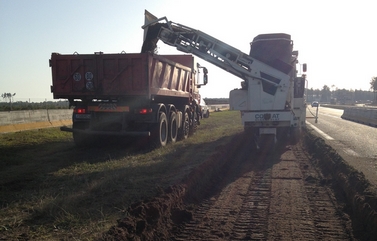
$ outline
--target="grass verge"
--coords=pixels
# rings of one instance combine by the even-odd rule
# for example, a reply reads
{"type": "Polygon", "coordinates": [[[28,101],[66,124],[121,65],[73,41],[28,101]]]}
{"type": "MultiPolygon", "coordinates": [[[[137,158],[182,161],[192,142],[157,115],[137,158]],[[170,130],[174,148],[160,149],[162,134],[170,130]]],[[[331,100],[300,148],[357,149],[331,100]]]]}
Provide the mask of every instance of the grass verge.
{"type": "Polygon", "coordinates": [[[97,238],[115,224],[117,219],[122,218],[127,207],[134,202],[155,196],[160,190],[177,183],[188,176],[190,172],[225,144],[229,142],[234,135],[242,131],[242,127],[238,112],[234,111],[212,112],[210,118],[202,120],[197,132],[190,138],[165,147],[147,151],[141,147],[142,141],[119,139],[115,140],[103,139],[103,145],[86,148],[78,148],[73,145],[71,134],[62,132],[57,128],[45,129],[5,134],[0,134],[0,173],[2,177],[0,181],[0,239],[16,240],[20,239],[43,240],[92,240],[97,238]]]}

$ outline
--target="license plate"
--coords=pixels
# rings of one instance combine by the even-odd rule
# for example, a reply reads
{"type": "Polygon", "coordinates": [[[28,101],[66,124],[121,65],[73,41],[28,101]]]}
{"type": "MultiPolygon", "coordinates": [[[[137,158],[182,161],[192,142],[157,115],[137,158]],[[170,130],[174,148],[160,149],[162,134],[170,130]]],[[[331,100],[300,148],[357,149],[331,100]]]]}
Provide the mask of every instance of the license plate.
{"type": "Polygon", "coordinates": [[[276,128],[260,128],[259,131],[260,135],[265,134],[272,134],[276,135],[276,128]]]}
{"type": "Polygon", "coordinates": [[[89,114],[75,114],[75,119],[90,119],[91,115],[89,114]]]}
{"type": "Polygon", "coordinates": [[[110,104],[104,103],[106,104],[101,104],[97,106],[89,106],[88,109],[89,111],[102,112],[129,112],[129,107],[127,106],[118,106],[115,104],[110,104]]]}

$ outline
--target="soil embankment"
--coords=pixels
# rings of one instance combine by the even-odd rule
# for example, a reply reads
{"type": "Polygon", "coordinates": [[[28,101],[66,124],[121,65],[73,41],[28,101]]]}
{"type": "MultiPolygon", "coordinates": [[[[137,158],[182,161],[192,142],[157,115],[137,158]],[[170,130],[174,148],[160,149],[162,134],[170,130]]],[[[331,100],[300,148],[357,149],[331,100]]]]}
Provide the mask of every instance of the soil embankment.
{"type": "Polygon", "coordinates": [[[234,137],[233,141],[219,149],[217,153],[212,156],[196,169],[181,183],[171,187],[155,198],[134,204],[130,206],[126,217],[118,221],[118,225],[111,228],[104,236],[104,240],[274,240],[373,240],[377,235],[377,217],[376,213],[377,197],[362,174],[348,166],[335,151],[326,145],[324,141],[307,132],[298,143],[284,145],[275,149],[262,151],[250,150],[247,137],[241,134],[234,137]]]}

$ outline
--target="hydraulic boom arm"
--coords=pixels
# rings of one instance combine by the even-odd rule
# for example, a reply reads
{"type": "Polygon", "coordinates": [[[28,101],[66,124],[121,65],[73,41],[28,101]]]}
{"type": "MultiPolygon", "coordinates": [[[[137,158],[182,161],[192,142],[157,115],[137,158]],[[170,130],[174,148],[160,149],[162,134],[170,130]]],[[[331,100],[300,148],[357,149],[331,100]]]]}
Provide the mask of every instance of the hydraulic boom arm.
{"type": "Polygon", "coordinates": [[[256,59],[229,45],[209,35],[202,32],[180,24],[169,21],[164,17],[159,19],[145,10],[145,25],[141,27],[144,29],[144,40],[142,52],[155,51],[157,41],[161,40],[166,44],[176,47],[180,51],[193,54],[231,73],[243,79],[247,82],[250,78],[261,80],[275,87],[281,87],[281,84],[286,83],[290,78],[288,74],[292,68],[285,63],[279,63],[279,65],[273,67],[256,59]],[[164,24],[159,22],[164,20],[164,24]]]}
{"type": "Polygon", "coordinates": [[[289,34],[281,33],[260,34],[253,39],[250,50],[250,54],[246,54],[239,50],[205,33],[180,24],[169,21],[164,17],[159,19],[145,10],[144,38],[142,52],[154,52],[159,39],[169,45],[175,47],[180,51],[193,54],[223,69],[244,80],[241,84],[242,88],[231,90],[229,94],[229,105],[231,110],[240,110],[242,122],[246,133],[252,136],[258,146],[262,144],[269,148],[269,143],[275,143],[279,139],[287,138],[287,134],[305,125],[306,111],[306,105],[304,96],[305,76],[297,78],[297,61],[298,51],[293,51],[293,43],[289,34]]]}

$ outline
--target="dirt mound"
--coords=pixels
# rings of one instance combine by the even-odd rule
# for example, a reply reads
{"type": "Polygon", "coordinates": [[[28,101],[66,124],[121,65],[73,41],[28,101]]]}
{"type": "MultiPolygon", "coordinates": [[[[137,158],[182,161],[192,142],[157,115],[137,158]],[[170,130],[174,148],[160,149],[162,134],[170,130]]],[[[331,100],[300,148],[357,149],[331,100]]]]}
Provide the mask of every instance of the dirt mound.
{"type": "Polygon", "coordinates": [[[174,225],[178,226],[183,222],[190,221],[192,217],[190,210],[185,207],[184,203],[197,203],[210,194],[213,186],[221,176],[222,172],[226,171],[226,167],[227,161],[232,159],[230,155],[236,151],[240,146],[243,143],[240,138],[246,138],[241,134],[235,136],[229,145],[218,147],[218,152],[205,161],[188,175],[181,183],[162,191],[161,195],[150,200],[146,200],[142,202],[136,203],[130,206],[127,211],[128,216],[118,221],[118,225],[112,228],[104,235],[103,240],[165,240],[169,238],[169,233],[174,225]]]}
{"type": "Polygon", "coordinates": [[[156,197],[151,200],[147,200],[131,205],[128,210],[128,217],[118,220],[118,224],[116,227],[112,227],[106,235],[105,234],[104,240],[156,240],[160,239],[163,240],[168,236],[167,230],[170,230],[173,223],[176,225],[191,219],[191,213],[185,210],[182,201],[187,190],[182,186],[175,186],[164,190],[162,194],[156,197]]]}
{"type": "Polygon", "coordinates": [[[365,177],[364,174],[359,172],[345,162],[343,158],[322,139],[315,136],[306,132],[305,141],[306,146],[325,177],[332,180],[334,192],[338,195],[338,198],[343,198],[346,205],[344,211],[351,216],[354,230],[355,236],[361,240],[374,240],[377,236],[377,192],[365,177]]]}
{"type": "MultiPolygon", "coordinates": [[[[160,195],[152,199],[130,205],[126,217],[118,221],[118,225],[113,227],[103,236],[103,240],[166,240],[170,238],[174,229],[193,219],[191,205],[200,202],[211,194],[232,163],[234,153],[236,153],[248,139],[244,135],[240,134],[235,136],[228,145],[218,148],[218,152],[205,161],[185,178],[181,183],[162,191],[160,195]]],[[[303,140],[308,151],[312,158],[313,165],[320,168],[324,177],[324,181],[331,183],[338,199],[343,199],[344,203],[344,211],[351,216],[355,237],[361,240],[371,240],[377,236],[377,208],[377,195],[375,191],[363,175],[352,168],[329,146],[321,139],[313,135],[309,132],[305,132],[303,140]]]]}

